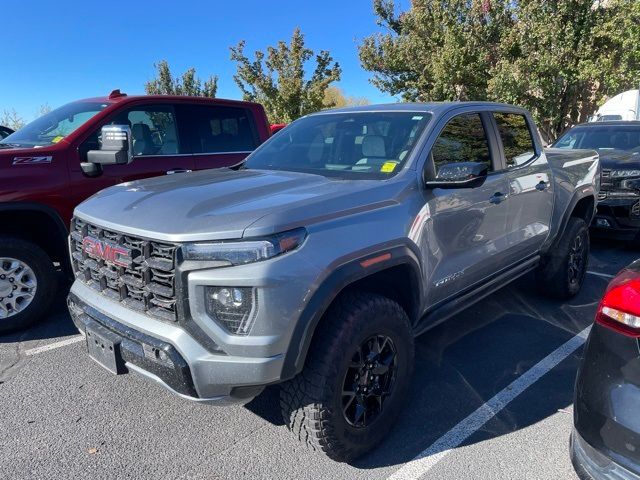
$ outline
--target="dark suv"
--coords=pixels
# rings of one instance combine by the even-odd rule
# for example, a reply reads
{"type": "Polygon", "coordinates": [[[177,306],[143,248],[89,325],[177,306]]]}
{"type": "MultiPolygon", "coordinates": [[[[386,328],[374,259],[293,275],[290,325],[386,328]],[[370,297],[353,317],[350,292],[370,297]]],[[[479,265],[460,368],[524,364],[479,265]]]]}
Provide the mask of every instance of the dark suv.
{"type": "Polygon", "coordinates": [[[204,169],[235,166],[270,135],[269,125],[262,105],[253,103],[205,98],[162,96],[128,96],[114,90],[109,96],[76,101],[54,110],[0,141],[0,283],[6,286],[6,295],[0,295],[0,332],[26,326],[38,318],[54,297],[56,268],[69,273],[67,247],[68,227],[74,207],[86,198],[109,186],[143,178],[204,169]],[[101,127],[112,124],[126,125],[131,130],[133,162],[127,164],[97,165],[89,161],[87,153],[101,148],[101,127]]]}
{"type": "Polygon", "coordinates": [[[564,149],[593,149],[599,152],[602,170],[602,181],[598,201],[597,213],[592,225],[592,233],[599,235],[614,236],[621,239],[632,240],[637,239],[640,228],[640,121],[600,121],[575,126],[560,137],[553,147],[564,149]]]}

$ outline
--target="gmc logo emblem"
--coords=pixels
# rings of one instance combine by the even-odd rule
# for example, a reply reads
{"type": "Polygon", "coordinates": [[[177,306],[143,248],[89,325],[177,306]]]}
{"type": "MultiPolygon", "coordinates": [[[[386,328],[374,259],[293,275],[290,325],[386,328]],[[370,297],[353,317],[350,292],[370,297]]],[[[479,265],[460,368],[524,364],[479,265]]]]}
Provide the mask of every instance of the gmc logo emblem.
{"type": "Polygon", "coordinates": [[[131,250],[121,246],[105,242],[91,236],[84,236],[82,243],[82,250],[90,256],[96,258],[104,260],[117,266],[126,267],[130,266],[132,263],[131,250]]]}

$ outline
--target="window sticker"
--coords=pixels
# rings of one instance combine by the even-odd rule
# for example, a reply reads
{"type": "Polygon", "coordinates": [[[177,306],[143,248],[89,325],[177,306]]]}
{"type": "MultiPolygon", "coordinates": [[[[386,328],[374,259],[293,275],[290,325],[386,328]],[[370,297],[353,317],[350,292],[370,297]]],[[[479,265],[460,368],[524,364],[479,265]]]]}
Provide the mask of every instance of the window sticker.
{"type": "Polygon", "coordinates": [[[64,137],[65,136],[56,136],[50,141],[55,144],[61,141],[64,137]]]}
{"type": "Polygon", "coordinates": [[[390,173],[394,171],[399,162],[395,161],[386,161],[381,167],[380,171],[384,173],[390,173]]]}

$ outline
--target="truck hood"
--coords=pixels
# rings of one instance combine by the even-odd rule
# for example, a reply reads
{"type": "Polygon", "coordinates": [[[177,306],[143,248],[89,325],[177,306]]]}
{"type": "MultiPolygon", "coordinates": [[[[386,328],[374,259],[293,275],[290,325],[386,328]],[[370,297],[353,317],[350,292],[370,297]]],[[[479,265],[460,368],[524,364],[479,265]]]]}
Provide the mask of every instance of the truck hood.
{"type": "Polygon", "coordinates": [[[615,151],[599,150],[601,167],[604,169],[627,169],[631,168],[636,169],[640,169],[640,152],[635,152],[615,151]]]}
{"type": "Polygon", "coordinates": [[[389,198],[388,182],[377,180],[344,180],[303,173],[257,170],[206,170],[124,183],[101,191],[76,207],[75,215],[104,228],[152,239],[175,242],[230,239],[263,235],[385,206],[395,202],[389,198]]]}

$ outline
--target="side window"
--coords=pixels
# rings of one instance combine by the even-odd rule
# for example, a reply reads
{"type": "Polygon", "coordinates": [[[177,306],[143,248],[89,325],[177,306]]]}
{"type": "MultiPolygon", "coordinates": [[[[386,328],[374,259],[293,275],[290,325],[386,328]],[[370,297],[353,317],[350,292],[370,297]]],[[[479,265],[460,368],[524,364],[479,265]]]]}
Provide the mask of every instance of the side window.
{"type": "Polygon", "coordinates": [[[448,122],[436,141],[432,150],[432,154],[437,176],[441,166],[446,164],[462,162],[475,162],[487,164],[488,171],[492,171],[491,158],[487,136],[479,113],[459,115],[448,122]]]}
{"type": "Polygon", "coordinates": [[[171,155],[180,153],[175,118],[172,107],[164,106],[156,106],[132,109],[128,111],[126,121],[131,127],[134,156],[147,155],[171,155]]]}
{"type": "Polygon", "coordinates": [[[245,152],[254,150],[257,146],[256,136],[251,113],[245,109],[230,107],[195,107],[189,108],[188,121],[191,132],[193,153],[210,153],[245,152]]]}
{"type": "MultiPolygon", "coordinates": [[[[151,107],[137,108],[118,113],[105,124],[114,125],[129,125],[132,132],[133,156],[148,155],[169,155],[189,152],[182,152],[178,139],[174,113],[172,108],[168,106],[153,106],[151,107]]],[[[84,141],[79,150],[82,161],[86,161],[86,153],[90,150],[99,149],[101,145],[101,129],[104,123],[84,141]]]]}
{"type": "Polygon", "coordinates": [[[502,142],[504,150],[507,168],[512,168],[523,164],[532,159],[535,155],[535,147],[525,116],[518,114],[496,112],[494,115],[502,142]]]}

